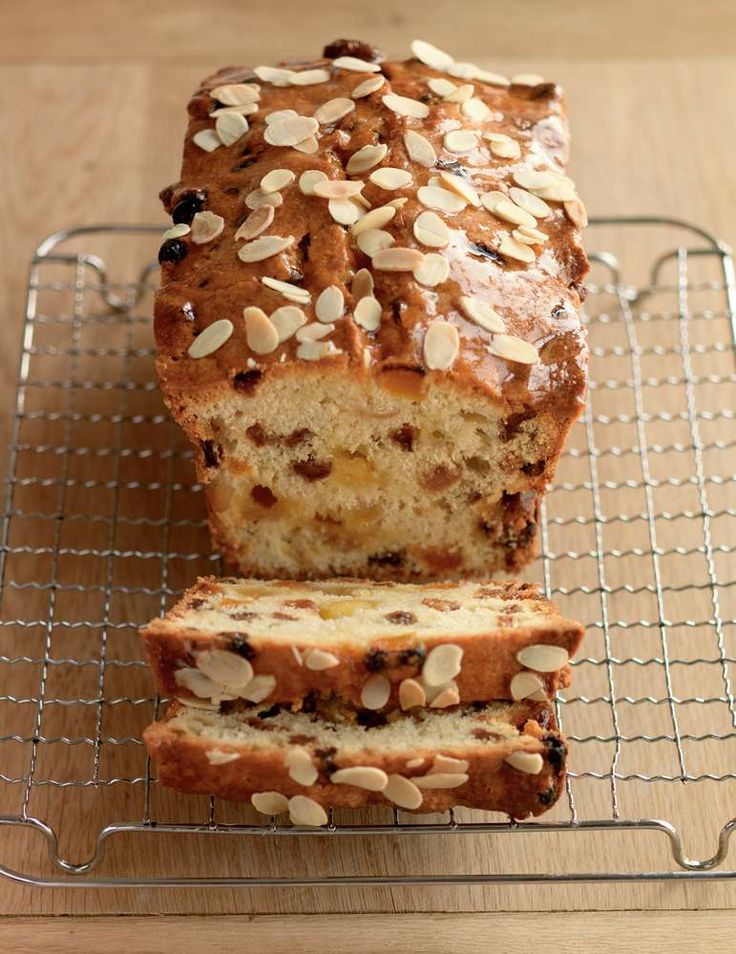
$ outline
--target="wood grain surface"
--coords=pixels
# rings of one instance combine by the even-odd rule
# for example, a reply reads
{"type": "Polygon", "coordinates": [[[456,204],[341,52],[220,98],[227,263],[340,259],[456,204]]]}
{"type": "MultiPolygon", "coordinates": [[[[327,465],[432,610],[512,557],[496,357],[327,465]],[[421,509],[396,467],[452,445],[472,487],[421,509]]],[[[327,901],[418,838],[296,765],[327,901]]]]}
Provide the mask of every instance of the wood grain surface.
{"type": "MultiPolygon", "coordinates": [[[[732,106],[736,98],[736,8],[727,2],[528,3],[504,7],[502,17],[482,3],[373,4],[357,11],[326,0],[306,15],[303,5],[219,3],[43,3],[21,12],[7,4],[0,9],[0,109],[6,146],[0,153],[6,225],[0,232],[3,308],[0,356],[1,440],[6,444],[16,375],[27,261],[43,236],[74,223],[164,221],[156,196],[160,187],[177,177],[186,98],[201,76],[226,62],[274,62],[282,57],[312,55],[336,35],[357,35],[399,55],[416,33],[502,73],[531,68],[563,83],[568,93],[573,130],[573,175],[592,215],[654,214],[691,220],[732,241],[736,200],[732,106]]],[[[328,928],[356,951],[378,949],[378,937],[416,938],[417,919],[390,919],[391,912],[522,912],[713,908],[715,913],[688,922],[688,941],[716,932],[717,910],[733,907],[733,889],[728,883],[315,889],[103,890],[41,890],[0,883],[0,913],[9,915],[84,914],[192,914],[385,912],[385,919],[280,920],[245,922],[253,941],[303,951],[328,928]],[[357,923],[364,948],[350,940],[357,923]]],[[[427,837],[411,842],[347,843],[339,848],[337,869],[348,871],[356,857],[378,872],[393,864],[432,872],[438,859],[459,869],[516,870],[607,865],[610,851],[624,868],[645,857],[655,867],[669,864],[662,835],[612,835],[605,843],[577,833],[545,836],[545,847],[513,834],[489,842],[427,837]]],[[[211,871],[267,865],[314,870],[337,859],[323,843],[313,849],[287,839],[281,857],[227,840],[217,852],[165,838],[111,843],[111,863],[156,872],[162,865],[211,871]]],[[[692,856],[705,857],[715,851],[714,834],[733,812],[733,790],[706,783],[664,785],[642,794],[632,782],[620,807],[625,816],[644,804],[649,815],[678,815],[692,856]]],[[[570,950],[587,950],[625,924],[629,941],[660,937],[676,923],[632,914],[627,919],[583,916],[563,922],[570,950]]],[[[96,950],[97,921],[70,928],[40,919],[38,932],[21,923],[6,946],[14,950],[51,936],[47,948],[96,950]]],[[[544,929],[537,914],[509,918],[479,914],[467,920],[465,951],[497,931],[499,950],[544,929]]],[[[621,581],[649,578],[652,568],[647,539],[634,526],[604,539],[606,549],[645,549],[615,564],[621,581]]],[[[21,871],[44,867],[43,849],[37,834],[0,831],[0,859],[21,871]]],[[[64,804],[66,830],[86,845],[104,809],[93,792],[64,804]]],[[[601,657],[600,600],[578,596],[564,606],[590,624],[588,655],[601,657]]],[[[457,918],[421,921],[426,941],[408,946],[415,951],[449,950],[457,918]]],[[[595,560],[564,560],[553,571],[556,586],[595,585],[595,560]]],[[[676,673],[676,692],[687,697],[719,692],[710,672],[695,666],[676,673]]],[[[601,458],[601,478],[613,482],[641,478],[640,460],[630,455],[601,458]]],[[[587,817],[610,814],[610,796],[604,782],[578,782],[587,817]]],[[[651,759],[677,772],[671,749],[655,751],[631,744],[621,771],[633,771],[651,759]]],[[[652,691],[651,670],[621,667],[620,693],[643,697],[652,691]]],[[[631,409],[629,390],[592,392],[595,413],[625,413],[631,409]]],[[[614,647],[624,655],[657,655],[650,631],[635,630],[614,647]]],[[[622,598],[608,607],[614,619],[656,618],[656,608],[622,598]]],[[[696,659],[711,635],[705,628],[678,632],[678,652],[696,659]]],[[[723,746],[722,755],[686,747],[693,772],[710,770],[720,757],[733,766],[733,749],[723,746]]],[[[667,562],[668,579],[684,582],[703,576],[702,558],[667,562]]],[[[647,391],[647,410],[681,410],[682,389],[647,391]]],[[[707,617],[709,607],[673,597],[665,609],[672,620],[707,617]]],[[[644,375],[682,377],[681,359],[674,352],[643,368],[644,375]]],[[[550,542],[558,552],[585,550],[592,538],[574,528],[550,542]]],[[[32,691],[38,673],[10,677],[0,669],[0,693],[32,691]]],[[[683,714],[686,734],[714,731],[712,710],[683,714]]],[[[697,372],[729,376],[732,354],[707,354],[697,372]]],[[[600,667],[579,667],[577,691],[601,694],[600,667]]],[[[602,501],[607,515],[642,506],[622,489],[602,501]]],[[[604,735],[611,728],[603,711],[589,706],[578,725],[604,735]]],[[[68,713],[45,728],[60,735],[88,731],[68,713]]],[[[61,747],[53,773],[75,772],[79,752],[61,747]]],[[[690,474],[692,459],[663,462],[657,476],[690,474]]],[[[693,501],[673,491],[656,499],[660,508],[687,508],[693,501]]],[[[707,394],[712,409],[733,404],[733,385],[707,394]]],[[[134,671],[119,693],[146,692],[146,674],[134,671]]],[[[660,707],[651,707],[650,735],[670,733],[660,707]]],[[[719,474],[735,473],[733,451],[708,461],[719,474]]],[[[714,424],[706,439],[729,441],[734,427],[727,421],[714,424]]],[[[716,566],[721,581],[736,577],[733,558],[725,553],[716,566]]],[[[611,446],[633,446],[632,428],[610,431],[611,446]]],[[[573,457],[565,462],[561,480],[584,481],[573,457]]],[[[621,328],[600,330],[600,347],[616,347],[621,328]]],[[[596,372],[601,379],[628,373],[601,360],[596,372]]],[[[663,546],[677,546],[680,535],[694,532],[674,525],[663,546]]],[[[650,325],[649,348],[673,327],[650,325]]],[[[623,735],[644,725],[640,709],[621,729],[623,735]]],[[[74,619],[91,610],[70,601],[62,610],[74,619]]],[[[715,507],[728,503],[728,485],[714,490],[715,507]]],[[[127,923],[120,941],[145,928],[145,922],[127,923]]],[[[126,733],[122,720],[107,727],[112,734],[136,734],[138,723],[126,733]]],[[[192,929],[205,939],[211,922],[194,920],[192,929]]],[[[610,765],[610,751],[602,750],[588,764],[610,765]]],[[[666,428],[646,436],[666,443],[674,433],[666,428]]],[[[70,578],[89,579],[90,569],[69,567],[70,578]]],[[[571,447],[583,450],[586,434],[579,428],[571,447]]],[[[201,819],[203,805],[192,799],[191,818],[201,819]]],[[[136,652],[132,632],[120,652],[136,652]]],[[[736,618],[735,606],[725,601],[724,616],[736,618]]],[[[18,571],[41,573],[39,561],[18,571]]],[[[41,814],[46,796],[40,791],[35,806],[41,814]]],[[[182,583],[194,567],[177,568],[182,583]]],[[[161,504],[152,499],[143,505],[152,513],[161,504]]],[[[732,526],[718,527],[723,544],[732,526]]],[[[162,795],[161,814],[174,805],[162,795]]],[[[23,771],[23,753],[11,770],[23,771]]],[[[27,601],[9,609],[29,612],[27,601]]],[[[688,441],[687,427],[673,439],[688,441]]],[[[90,429],[77,439],[94,440],[90,429]]]]}

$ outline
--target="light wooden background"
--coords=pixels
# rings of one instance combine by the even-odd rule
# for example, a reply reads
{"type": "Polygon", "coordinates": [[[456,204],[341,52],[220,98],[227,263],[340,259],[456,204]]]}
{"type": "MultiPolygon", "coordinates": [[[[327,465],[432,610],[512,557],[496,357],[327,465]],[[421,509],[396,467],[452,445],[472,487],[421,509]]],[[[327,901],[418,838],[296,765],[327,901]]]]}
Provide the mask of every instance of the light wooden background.
{"type": "MultiPolygon", "coordinates": [[[[324,42],[341,35],[366,38],[393,54],[402,54],[415,34],[500,71],[535,70],[566,85],[575,137],[572,172],[592,214],[661,214],[694,220],[731,241],[736,235],[736,176],[733,104],[736,100],[736,6],[729,0],[695,3],[685,0],[590,0],[493,4],[480,0],[361,4],[352,9],[338,0],[256,3],[192,0],[92,2],[38,0],[33,5],[0,4],[0,114],[3,118],[3,146],[0,155],[4,226],[0,231],[0,273],[3,307],[0,329],[0,438],[5,444],[16,369],[27,259],[40,238],[63,226],[108,221],[155,221],[163,218],[155,194],[177,175],[186,97],[200,77],[220,65],[316,55],[324,42]]],[[[184,914],[381,911],[382,917],[285,922],[176,921],[166,928],[168,942],[185,950],[218,950],[232,937],[273,950],[312,950],[317,937],[327,949],[379,950],[392,938],[411,951],[481,950],[493,936],[496,950],[518,949],[543,937],[564,937],[569,950],[588,951],[616,934],[648,951],[671,936],[670,951],[681,950],[683,929],[669,917],[568,915],[552,929],[540,915],[459,915],[398,922],[389,912],[510,912],[612,909],[715,909],[705,919],[687,918],[687,940],[692,951],[707,936],[710,950],[732,950],[727,926],[735,898],[731,885],[670,885],[523,887],[288,892],[288,897],[270,892],[37,891],[0,883],[0,914],[184,914]]],[[[9,949],[86,950],[109,949],[162,949],[159,937],[147,947],[141,936],[159,928],[115,920],[108,928],[96,922],[41,922],[44,928],[0,923],[0,937],[9,949]]]]}

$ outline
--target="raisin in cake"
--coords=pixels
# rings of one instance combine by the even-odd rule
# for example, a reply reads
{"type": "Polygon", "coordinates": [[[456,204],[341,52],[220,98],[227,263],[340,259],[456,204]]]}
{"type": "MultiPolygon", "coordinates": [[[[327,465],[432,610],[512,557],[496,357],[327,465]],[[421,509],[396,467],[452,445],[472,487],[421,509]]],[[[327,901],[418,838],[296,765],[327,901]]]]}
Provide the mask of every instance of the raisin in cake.
{"type": "Polygon", "coordinates": [[[343,580],[308,583],[202,578],[163,619],[154,619],[142,632],[159,691],[182,702],[217,709],[221,703],[239,699],[266,705],[288,703],[297,708],[331,697],[355,708],[383,713],[395,710],[439,709],[482,700],[546,700],[569,681],[569,658],[576,652],[584,632],[579,623],[563,618],[532,584],[507,581],[416,585],[343,580]]]}
{"type": "Polygon", "coordinates": [[[174,702],[164,720],[149,727],[143,736],[161,782],[181,791],[250,802],[262,813],[273,816],[288,811],[294,824],[321,825],[328,821],[326,808],[357,807],[371,803],[424,812],[442,811],[457,805],[502,812],[516,818],[539,815],[556,802],[564,782],[567,750],[564,737],[558,732],[550,703],[494,703],[441,711],[419,710],[367,727],[360,724],[353,710],[293,712],[275,705],[265,710],[231,702],[224,714],[189,707],[174,702]]]}
{"type": "Polygon", "coordinates": [[[507,79],[462,62],[418,40],[406,62],[384,61],[367,45],[339,41],[314,62],[282,67],[228,68],[205,80],[191,101],[180,181],[161,194],[174,222],[160,250],[162,279],[155,310],[158,373],[166,403],[195,446],[198,477],[205,484],[213,543],[240,572],[258,577],[319,578],[340,575],[419,581],[517,570],[533,556],[538,507],[570,427],[582,409],[586,375],[586,344],[579,313],[587,262],[579,237],[586,213],[565,170],[568,150],[566,111],[559,87],[529,74],[507,79]]]}

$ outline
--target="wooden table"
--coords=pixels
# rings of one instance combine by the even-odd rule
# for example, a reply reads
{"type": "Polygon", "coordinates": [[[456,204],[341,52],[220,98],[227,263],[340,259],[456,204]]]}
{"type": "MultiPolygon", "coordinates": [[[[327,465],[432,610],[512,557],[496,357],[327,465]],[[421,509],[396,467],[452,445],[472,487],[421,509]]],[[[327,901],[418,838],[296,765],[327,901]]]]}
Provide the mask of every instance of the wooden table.
{"type": "MultiPolygon", "coordinates": [[[[339,2],[245,4],[223,0],[205,5],[194,0],[92,3],[39,1],[23,9],[7,4],[0,12],[0,103],[5,147],[0,155],[6,225],[0,232],[0,266],[5,304],[0,338],[2,437],[7,440],[22,313],[26,263],[39,239],[63,226],[108,221],[163,221],[156,192],[177,175],[186,96],[201,76],[226,63],[270,62],[315,53],[336,34],[367,38],[392,53],[402,53],[415,33],[438,42],[457,55],[507,73],[532,69],[562,82],[567,89],[574,132],[573,174],[592,214],[657,214],[692,220],[730,240],[736,213],[733,109],[736,93],[736,8],[726,0],[697,5],[686,0],[546,3],[534,0],[488,12],[488,4],[470,0],[461,6],[443,2],[372,3],[350,12],[339,2]]],[[[55,950],[218,950],[238,942],[273,952],[350,948],[358,954],[394,944],[415,952],[494,949],[514,950],[560,936],[569,950],[689,950],[729,951],[734,890],[728,883],[418,889],[272,892],[265,891],[42,891],[0,883],[0,915],[37,915],[31,920],[0,923],[0,939],[14,952],[44,947],[55,950]],[[154,914],[204,916],[172,918],[160,934],[140,916],[154,914]],[[49,914],[74,914],[86,918],[43,920],[49,914]],[[684,921],[676,912],[701,909],[684,921]],[[136,918],[90,917],[127,914],[136,918]]]]}

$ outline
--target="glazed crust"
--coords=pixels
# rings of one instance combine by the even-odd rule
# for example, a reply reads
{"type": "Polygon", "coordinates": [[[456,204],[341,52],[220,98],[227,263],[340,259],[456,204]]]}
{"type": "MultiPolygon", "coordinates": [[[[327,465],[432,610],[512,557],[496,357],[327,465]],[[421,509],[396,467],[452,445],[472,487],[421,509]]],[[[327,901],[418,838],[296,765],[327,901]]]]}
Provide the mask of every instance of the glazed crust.
{"type": "MultiPolygon", "coordinates": [[[[383,711],[399,707],[399,685],[405,678],[419,679],[426,654],[435,646],[446,642],[462,648],[462,668],[455,678],[460,703],[512,699],[511,684],[513,677],[525,669],[516,654],[525,647],[541,644],[562,647],[572,659],[585,633],[581,624],[561,616],[554,605],[542,597],[535,585],[510,581],[487,581],[478,583],[477,591],[507,604],[506,623],[483,634],[434,631],[419,639],[414,632],[402,638],[395,625],[386,624],[386,636],[352,642],[317,642],[308,635],[290,634],[288,641],[248,633],[249,621],[233,622],[230,631],[206,632],[180,620],[184,615],[196,611],[222,593],[222,582],[212,578],[201,578],[163,619],[153,619],[141,632],[159,693],[185,700],[194,695],[176,682],[175,674],[181,667],[195,665],[198,653],[214,648],[236,652],[247,644],[247,655],[256,676],[276,676],[276,685],[263,704],[291,703],[299,707],[307,695],[333,696],[353,706],[361,707],[361,692],[368,679],[380,672],[391,682],[391,694],[383,711]],[[315,645],[334,654],[340,662],[331,668],[314,671],[296,662],[294,648],[302,657],[315,645]],[[514,616],[523,605],[534,610],[534,625],[514,625],[514,616]]],[[[554,672],[536,672],[550,698],[570,683],[570,667],[566,664],[554,672]]],[[[287,600],[297,590],[300,598],[321,590],[318,584],[291,584],[287,581],[278,584],[287,600]]],[[[456,584],[433,585],[432,592],[440,588],[451,605],[456,584]]],[[[387,591],[385,584],[375,591],[378,598],[387,591]]],[[[353,581],[361,585],[370,585],[369,581],[353,581]]]]}
{"type": "Polygon", "coordinates": [[[517,819],[540,815],[554,805],[562,791],[566,774],[567,743],[555,724],[551,707],[527,706],[520,708],[520,726],[525,734],[523,739],[489,739],[487,747],[469,746],[426,747],[411,754],[416,758],[423,757],[422,763],[408,770],[406,755],[366,751],[335,752],[321,766],[316,784],[307,786],[296,783],[288,773],[284,760],[284,749],[276,746],[256,748],[227,743],[173,729],[170,721],[183,711],[179,703],[172,703],[165,720],[150,725],[143,735],[150,757],[156,762],[158,779],[165,785],[185,793],[213,795],[235,801],[249,801],[254,792],[275,791],[287,796],[305,795],[327,808],[357,808],[371,804],[391,805],[382,794],[351,785],[330,783],[329,775],[337,769],[355,766],[372,766],[408,778],[425,775],[437,753],[468,761],[467,782],[455,789],[425,789],[419,812],[440,812],[458,806],[500,812],[517,819]],[[521,751],[542,756],[543,766],[539,774],[526,774],[504,761],[512,754],[521,751]],[[236,760],[222,764],[212,764],[207,756],[214,751],[239,755],[236,760]],[[535,718],[535,714],[545,725],[544,729],[535,718]]]}

